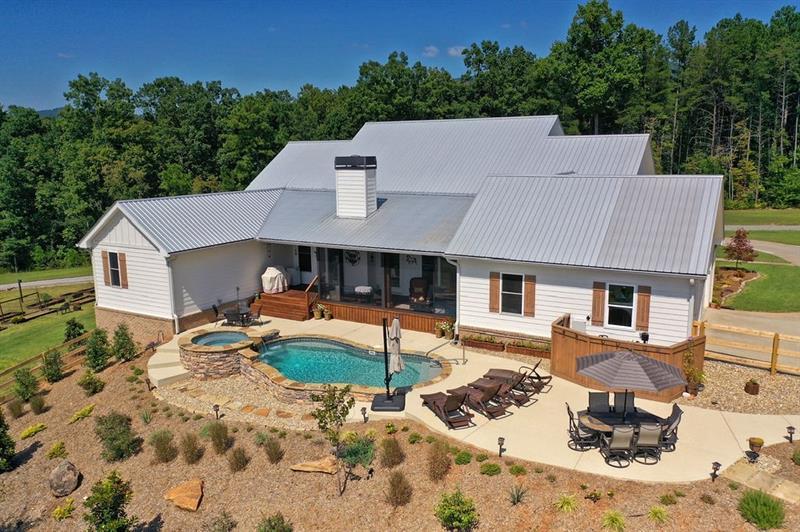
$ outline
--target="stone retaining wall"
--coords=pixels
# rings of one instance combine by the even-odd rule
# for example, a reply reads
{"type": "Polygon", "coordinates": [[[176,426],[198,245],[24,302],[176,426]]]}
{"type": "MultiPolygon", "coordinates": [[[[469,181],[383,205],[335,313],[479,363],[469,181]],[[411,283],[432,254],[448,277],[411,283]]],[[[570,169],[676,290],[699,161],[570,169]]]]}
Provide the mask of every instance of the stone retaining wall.
{"type": "Polygon", "coordinates": [[[180,359],[182,364],[191,374],[195,378],[201,380],[222,378],[238,374],[240,373],[240,357],[238,353],[238,348],[228,350],[213,352],[198,352],[180,347],[180,359]]]}

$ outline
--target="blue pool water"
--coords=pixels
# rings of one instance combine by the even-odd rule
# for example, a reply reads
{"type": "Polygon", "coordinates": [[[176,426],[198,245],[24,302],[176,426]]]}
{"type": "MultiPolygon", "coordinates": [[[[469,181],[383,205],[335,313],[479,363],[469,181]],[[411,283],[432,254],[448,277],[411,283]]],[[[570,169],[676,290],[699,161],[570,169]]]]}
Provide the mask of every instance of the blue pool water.
{"type": "Polygon", "coordinates": [[[247,334],[241,332],[231,331],[215,331],[196,337],[191,342],[198,345],[211,346],[222,346],[231,344],[245,340],[248,338],[247,334]]]}
{"type": "MultiPolygon", "coordinates": [[[[299,382],[316,383],[345,383],[376,387],[384,387],[384,359],[382,351],[374,354],[349,345],[329,340],[310,338],[297,338],[277,341],[262,345],[260,359],[275,368],[288,378],[299,382]]],[[[410,386],[433,378],[441,372],[441,366],[434,360],[421,356],[404,354],[405,370],[392,376],[391,387],[410,386]]]]}

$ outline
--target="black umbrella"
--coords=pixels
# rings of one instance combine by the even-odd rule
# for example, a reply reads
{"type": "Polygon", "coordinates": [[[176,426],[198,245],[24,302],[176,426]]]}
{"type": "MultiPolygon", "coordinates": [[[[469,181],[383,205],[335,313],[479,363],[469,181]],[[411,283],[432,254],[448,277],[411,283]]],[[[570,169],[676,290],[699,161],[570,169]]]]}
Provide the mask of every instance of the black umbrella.
{"type": "Polygon", "coordinates": [[[625,416],[628,389],[655,392],[686,384],[682,371],[678,368],[629,350],[604,352],[578,357],[576,361],[578,374],[594,379],[609,387],[620,389],[625,389],[625,400],[623,408],[623,421],[625,416]]]}

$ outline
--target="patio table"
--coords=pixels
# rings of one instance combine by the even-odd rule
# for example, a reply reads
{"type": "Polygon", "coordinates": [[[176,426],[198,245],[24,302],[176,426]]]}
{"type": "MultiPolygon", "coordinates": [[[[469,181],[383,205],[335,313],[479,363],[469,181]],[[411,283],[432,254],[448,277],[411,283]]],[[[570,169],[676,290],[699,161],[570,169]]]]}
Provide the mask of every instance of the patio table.
{"type": "Polygon", "coordinates": [[[641,423],[653,423],[660,424],[664,421],[659,417],[638,408],[635,413],[630,413],[626,415],[624,423],[621,415],[613,412],[605,413],[591,413],[585,410],[577,413],[578,421],[588,429],[596,432],[611,433],[615,425],[632,425],[637,428],[641,423]]]}

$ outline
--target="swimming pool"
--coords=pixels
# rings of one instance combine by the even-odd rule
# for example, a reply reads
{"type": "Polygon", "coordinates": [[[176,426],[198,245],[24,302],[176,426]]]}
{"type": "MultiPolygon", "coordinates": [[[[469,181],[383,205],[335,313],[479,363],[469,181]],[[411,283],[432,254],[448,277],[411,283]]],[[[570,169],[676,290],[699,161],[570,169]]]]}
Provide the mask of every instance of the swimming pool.
{"type": "MultiPolygon", "coordinates": [[[[374,387],[384,387],[384,359],[382,351],[372,354],[368,351],[340,342],[325,339],[311,338],[291,338],[265,344],[261,348],[260,360],[272,366],[287,378],[300,382],[313,383],[346,383],[374,387]]],[[[403,354],[405,371],[392,376],[391,387],[411,386],[420,382],[431,380],[440,374],[442,369],[438,360],[418,355],[403,354]]]]}
{"type": "Polygon", "coordinates": [[[194,337],[191,341],[193,344],[207,346],[224,346],[243,341],[248,339],[248,335],[242,332],[234,331],[214,331],[194,337]]]}

